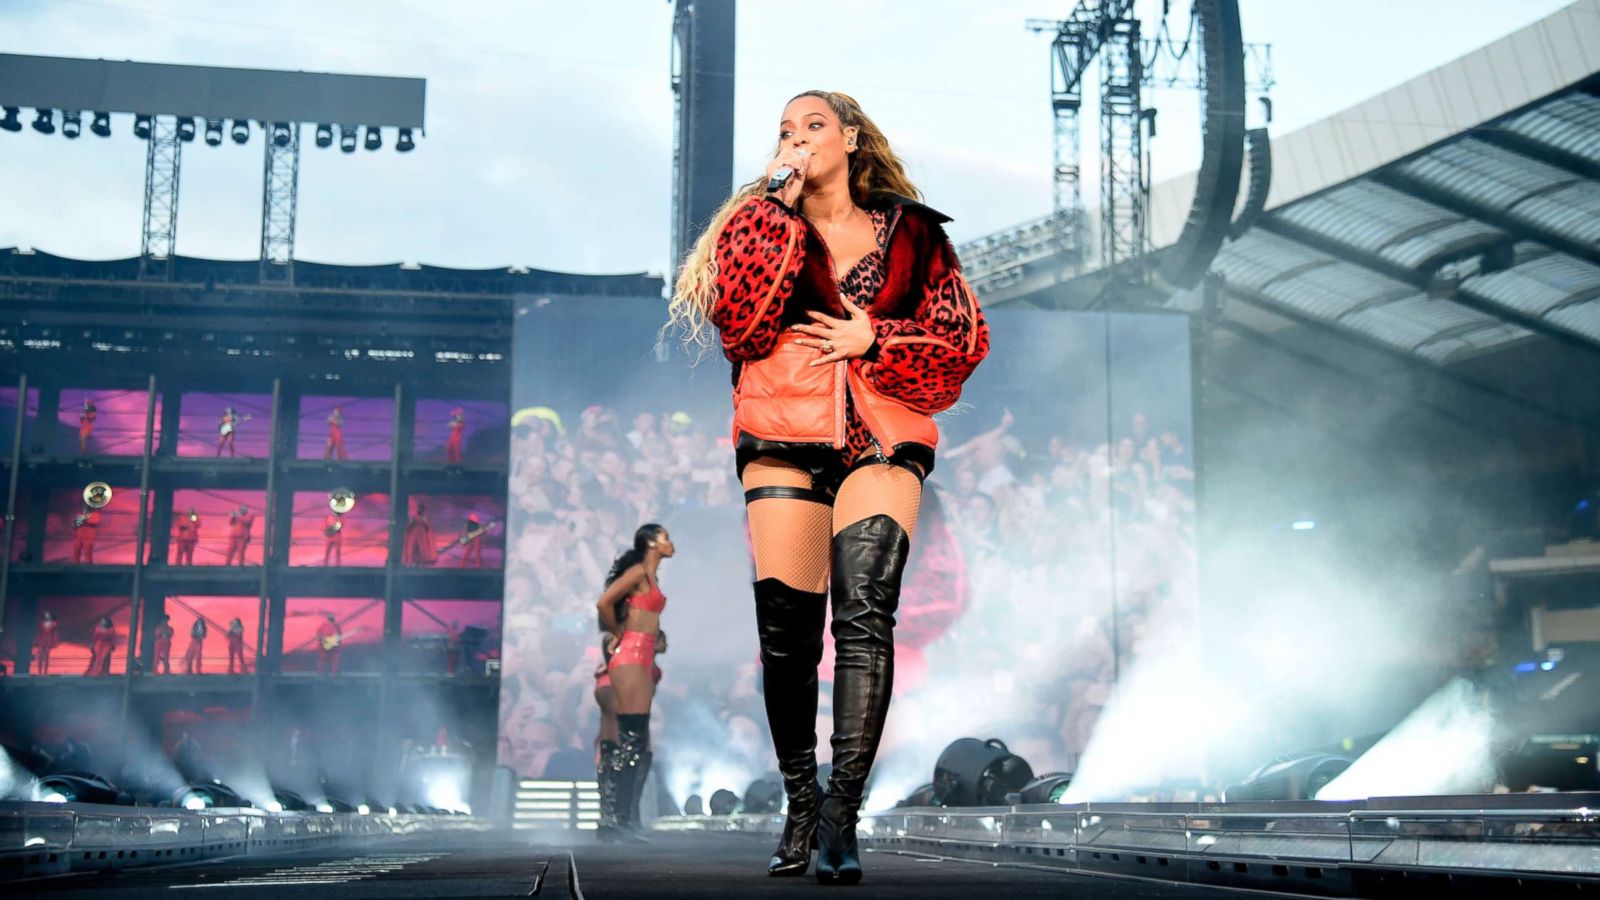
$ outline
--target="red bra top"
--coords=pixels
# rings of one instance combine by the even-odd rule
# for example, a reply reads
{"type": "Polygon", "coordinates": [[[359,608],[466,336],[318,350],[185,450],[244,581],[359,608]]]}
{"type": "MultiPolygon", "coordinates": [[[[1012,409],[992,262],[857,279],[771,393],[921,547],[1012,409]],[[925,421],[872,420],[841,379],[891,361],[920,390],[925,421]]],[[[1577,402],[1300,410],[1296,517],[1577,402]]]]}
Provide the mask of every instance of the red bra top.
{"type": "Polygon", "coordinates": [[[652,585],[648,591],[643,594],[630,596],[627,601],[631,607],[658,614],[664,610],[666,603],[666,598],[657,585],[652,585]]]}

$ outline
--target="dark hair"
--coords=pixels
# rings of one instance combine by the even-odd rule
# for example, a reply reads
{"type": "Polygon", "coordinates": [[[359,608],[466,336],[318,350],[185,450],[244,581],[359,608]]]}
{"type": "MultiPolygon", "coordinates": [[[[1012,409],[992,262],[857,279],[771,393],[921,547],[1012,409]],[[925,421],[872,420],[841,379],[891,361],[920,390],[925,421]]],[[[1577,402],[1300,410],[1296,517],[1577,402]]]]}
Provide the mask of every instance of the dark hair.
{"type": "MultiPolygon", "coordinates": [[[[658,523],[648,523],[639,527],[635,532],[632,547],[621,554],[613,561],[604,583],[608,587],[630,568],[643,561],[649,546],[666,529],[658,523]]],[[[617,600],[614,609],[617,621],[622,621],[625,616],[626,597],[617,600]]]]}

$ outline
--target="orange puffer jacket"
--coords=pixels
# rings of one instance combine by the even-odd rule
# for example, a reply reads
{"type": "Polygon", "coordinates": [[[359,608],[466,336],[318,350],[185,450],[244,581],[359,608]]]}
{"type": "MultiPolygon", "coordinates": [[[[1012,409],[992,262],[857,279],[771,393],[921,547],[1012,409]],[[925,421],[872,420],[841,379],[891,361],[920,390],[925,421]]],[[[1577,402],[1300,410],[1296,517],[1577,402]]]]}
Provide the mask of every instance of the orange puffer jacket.
{"type": "Polygon", "coordinates": [[[737,209],[716,240],[717,296],[710,318],[719,331],[724,352],[735,364],[734,431],[769,440],[845,445],[846,404],[852,402],[886,455],[908,442],[935,448],[939,432],[931,416],[957,402],[963,383],[990,349],[988,327],[942,226],[949,218],[908,198],[886,195],[871,204],[890,213],[884,282],[866,308],[877,339],[866,357],[818,367],[807,366],[818,351],[798,345],[788,326],[810,321],[805,312],[812,310],[845,317],[828,248],[809,222],[771,197],[751,197],[737,209]]]}

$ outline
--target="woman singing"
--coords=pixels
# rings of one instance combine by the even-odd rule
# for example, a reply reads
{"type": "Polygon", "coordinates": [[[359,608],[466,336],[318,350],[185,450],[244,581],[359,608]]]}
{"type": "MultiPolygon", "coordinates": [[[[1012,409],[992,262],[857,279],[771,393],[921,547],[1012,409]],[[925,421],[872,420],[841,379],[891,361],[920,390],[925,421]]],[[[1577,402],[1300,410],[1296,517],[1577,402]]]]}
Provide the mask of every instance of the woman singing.
{"type": "Polygon", "coordinates": [[[660,589],[657,574],[661,560],[673,557],[675,549],[665,528],[657,524],[645,524],[635,532],[633,546],[615,560],[606,579],[606,587],[597,604],[601,626],[614,641],[608,669],[615,698],[617,736],[610,762],[612,785],[615,795],[616,829],[602,835],[605,839],[646,840],[637,833],[639,800],[653,756],[649,749],[649,719],[654,690],[652,672],[661,616],[667,601],[660,589]]]}
{"type": "Polygon", "coordinates": [[[931,416],[957,402],[962,384],[988,352],[988,329],[942,226],[949,218],[924,205],[883,135],[849,95],[810,90],[792,99],[781,113],[777,150],[764,175],[738,189],[712,220],[682,270],[671,305],[672,320],[698,338],[709,321],[734,367],[734,422],[737,470],[745,489],[756,574],[754,589],[768,719],[788,799],[786,829],[767,869],[773,875],[803,875],[815,846],[819,882],[853,884],[862,877],[854,829],[886,717],[892,688],[895,613],[924,480],[933,468],[938,431],[931,416]],[[825,593],[830,583],[835,660],[831,775],[824,795],[816,783],[815,726],[825,593]],[[791,174],[776,191],[766,191],[770,177],[786,168],[791,174]]]}

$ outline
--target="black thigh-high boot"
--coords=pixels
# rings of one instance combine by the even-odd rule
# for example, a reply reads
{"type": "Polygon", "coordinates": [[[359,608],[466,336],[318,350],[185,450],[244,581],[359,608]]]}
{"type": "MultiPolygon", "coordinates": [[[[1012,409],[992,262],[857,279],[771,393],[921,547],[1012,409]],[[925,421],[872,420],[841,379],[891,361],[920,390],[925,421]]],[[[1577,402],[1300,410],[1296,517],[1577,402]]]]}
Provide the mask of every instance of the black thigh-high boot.
{"type": "Polygon", "coordinates": [[[630,799],[644,775],[643,764],[648,738],[649,714],[623,714],[618,716],[619,736],[615,763],[617,800],[618,836],[625,841],[637,843],[645,842],[644,838],[634,833],[630,799]]]}
{"type": "Polygon", "coordinates": [[[778,764],[788,800],[788,813],[781,841],[769,860],[768,873],[774,876],[804,875],[814,844],[820,802],[815,751],[818,696],[817,668],[823,651],[824,594],[795,589],[776,578],[757,580],[754,589],[763,673],[764,701],[778,764]]]}
{"type": "Polygon", "coordinates": [[[832,633],[835,645],[833,718],[834,722],[832,769],[819,820],[817,880],[826,884],[856,884],[862,877],[855,829],[866,783],[879,745],[888,710],[893,680],[893,628],[910,542],[906,531],[889,515],[876,515],[847,526],[834,537],[832,557],[832,633]]]}
{"type": "MultiPolygon", "coordinates": [[[[642,796],[653,762],[653,753],[649,748],[647,743],[642,755],[638,770],[634,777],[631,793],[620,801],[627,804],[628,829],[634,838],[641,842],[648,842],[639,809],[642,796]]],[[[648,740],[648,728],[646,734],[648,740]]]]}
{"type": "Polygon", "coordinates": [[[618,746],[616,742],[603,740],[600,744],[600,755],[596,773],[600,797],[600,819],[596,832],[597,838],[604,842],[613,842],[619,839],[618,828],[618,814],[619,800],[617,790],[617,774],[614,764],[618,746]]]}

